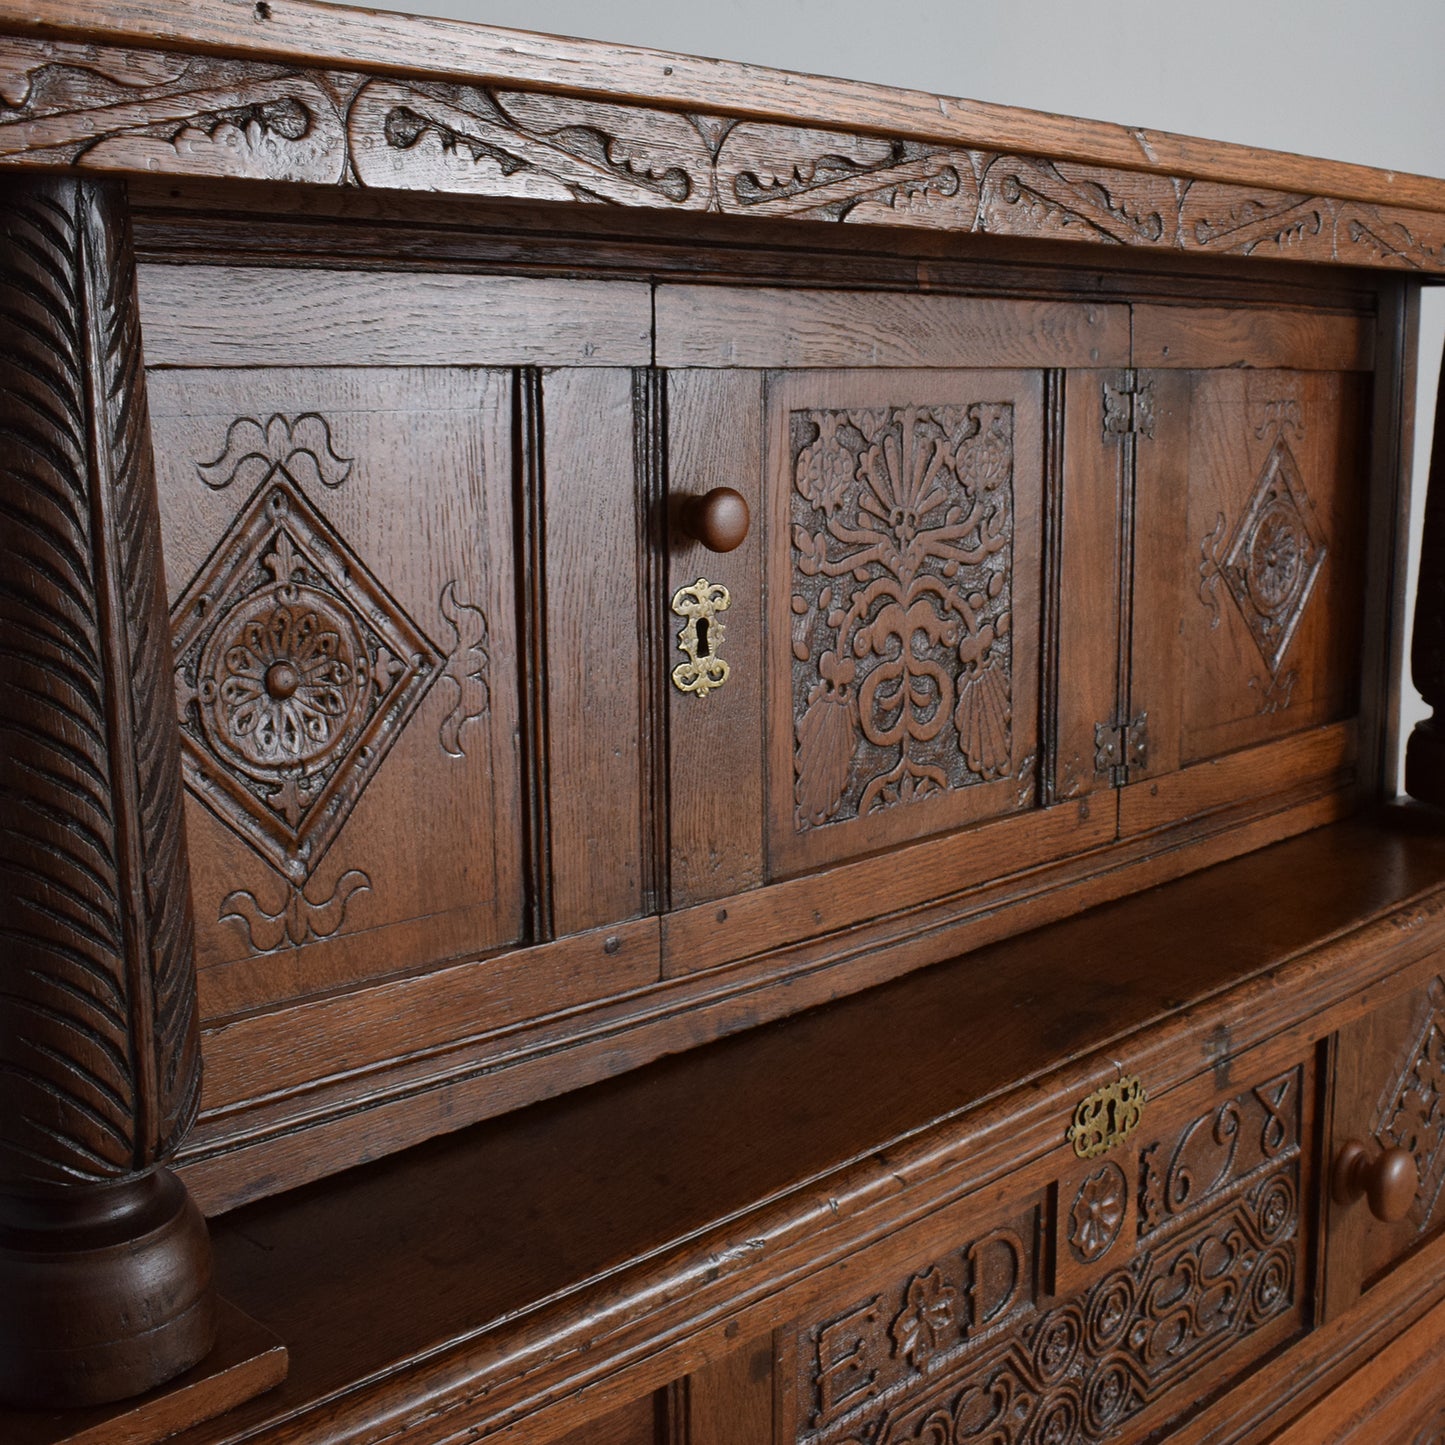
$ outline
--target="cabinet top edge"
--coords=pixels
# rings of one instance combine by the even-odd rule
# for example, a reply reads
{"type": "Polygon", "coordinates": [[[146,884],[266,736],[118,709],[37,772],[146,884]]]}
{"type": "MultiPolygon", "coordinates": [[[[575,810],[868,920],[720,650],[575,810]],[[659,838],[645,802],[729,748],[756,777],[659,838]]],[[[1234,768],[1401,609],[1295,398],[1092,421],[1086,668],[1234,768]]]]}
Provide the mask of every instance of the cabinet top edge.
{"type": "Polygon", "coordinates": [[[1028,153],[1137,171],[1276,188],[1445,212],[1445,179],[918,90],[628,45],[312,0],[217,0],[199,13],[191,0],[0,0],[0,32],[138,50],[154,49],[423,78],[510,86],[736,116],[1028,153]]]}
{"type": "Polygon", "coordinates": [[[619,45],[302,0],[220,0],[199,12],[185,0],[0,0],[0,164],[271,179],[595,202],[685,210],[997,232],[1019,179],[1074,215],[1085,240],[1445,273],[1445,180],[922,92],[619,45]],[[622,157],[585,158],[564,137],[568,126],[615,133],[622,157]],[[496,154],[469,146],[515,146],[527,189],[495,184],[496,154]],[[461,95],[416,90],[426,84],[484,88],[461,95]],[[353,102],[370,85],[372,130],[353,102]],[[848,161],[836,176],[816,164],[826,153],[848,161]],[[1006,193],[988,216],[991,183],[1006,193]]]}

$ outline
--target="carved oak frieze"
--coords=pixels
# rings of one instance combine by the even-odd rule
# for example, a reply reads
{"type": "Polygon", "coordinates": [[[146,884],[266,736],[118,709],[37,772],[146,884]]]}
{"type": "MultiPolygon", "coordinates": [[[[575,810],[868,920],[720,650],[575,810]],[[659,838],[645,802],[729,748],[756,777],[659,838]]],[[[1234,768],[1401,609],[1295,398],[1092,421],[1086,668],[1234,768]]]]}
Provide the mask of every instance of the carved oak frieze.
{"type": "Polygon", "coordinates": [[[1445,216],[1037,157],[1008,155],[923,140],[683,112],[621,102],[235,60],[7,37],[0,41],[0,158],[39,164],[196,176],[226,175],[379,188],[908,226],[1181,250],[1445,271],[1445,216]]]}
{"type": "Polygon", "coordinates": [[[1013,773],[1012,709],[1013,406],[982,401],[973,404],[794,411],[791,415],[795,757],[795,824],[802,831],[1013,773]]]}
{"type": "Polygon", "coordinates": [[[1249,1358],[1247,1340],[1294,1309],[1300,1297],[1302,1071],[1297,1066],[1222,1100],[1127,1158],[1087,1166],[1055,1212],[1032,1210],[933,1261],[800,1335],[797,1361],[800,1408],[798,1439],[819,1445],[899,1445],[903,1442],[1084,1445],[1105,1440],[1223,1353],[1240,1346],[1240,1366],[1249,1358]],[[1065,1247],[1083,1268],[1055,1278],[1053,1296],[1042,1289],[1039,1249],[1065,1247]],[[1139,1191],[1138,1229],[1126,1228],[1133,1190],[1139,1191]]]}

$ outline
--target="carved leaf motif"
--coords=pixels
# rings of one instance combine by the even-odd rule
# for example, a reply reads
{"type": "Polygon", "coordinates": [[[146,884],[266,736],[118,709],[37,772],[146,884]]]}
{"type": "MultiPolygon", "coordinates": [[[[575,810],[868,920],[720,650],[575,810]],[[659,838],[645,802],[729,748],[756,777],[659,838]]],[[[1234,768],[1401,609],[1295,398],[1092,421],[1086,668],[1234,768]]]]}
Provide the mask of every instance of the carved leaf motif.
{"type": "Polygon", "coordinates": [[[454,640],[441,675],[443,680],[456,689],[456,703],[441,724],[440,739],[444,752],[457,759],[466,755],[462,739],[465,726],[485,716],[489,703],[489,694],[486,678],[488,664],[486,619],[481,609],[457,599],[455,581],[448,581],[441,594],[439,606],[453,633],[454,640]]]}
{"type": "Polygon", "coordinates": [[[6,227],[0,238],[0,425],[7,446],[0,490],[6,545],[0,549],[0,585],[9,618],[0,661],[0,926],[7,958],[0,1038],[0,1179],[33,1182],[106,1179],[130,1173],[163,1158],[194,1116],[199,1090],[191,921],[174,723],[155,703],[169,667],[159,535],[131,253],[123,198],[109,187],[58,178],[5,187],[6,227]],[[111,593],[111,622],[102,626],[101,590],[111,593]]]}
{"type": "Polygon", "coordinates": [[[360,869],[350,869],[341,874],[328,895],[313,901],[306,889],[293,885],[285,886],[281,904],[275,910],[267,909],[250,890],[236,890],[223,897],[218,915],[218,923],[233,919],[242,925],[249,946],[257,953],[263,954],[333,936],[344,926],[350,901],[356,894],[372,891],[372,882],[368,875],[360,869]]]}
{"type": "Polygon", "coordinates": [[[828,821],[837,809],[849,782],[851,755],[854,741],[853,692],[851,684],[856,672],[854,663],[829,651],[819,661],[820,680],[810,695],[807,710],[797,725],[798,751],[795,796],[799,817],[814,827],[828,821]]]}
{"type": "Polygon", "coordinates": [[[230,423],[221,453],[211,461],[197,463],[197,473],[206,486],[219,491],[238,481],[245,487],[254,487],[277,466],[286,467],[301,485],[310,480],[333,489],[343,484],[351,475],[355,460],[338,454],[333,447],[329,422],[319,413],[309,412],[292,419],[276,412],[263,423],[258,418],[242,417],[230,423]]]}
{"type": "Polygon", "coordinates": [[[195,175],[228,175],[334,184],[343,179],[347,146],[338,106],[319,75],[278,66],[127,52],[46,42],[44,58],[33,54],[9,83],[13,93],[25,86],[19,115],[0,115],[0,152],[49,163],[82,163],[96,169],[123,168],[195,175]]]}
{"type": "MultiPolygon", "coordinates": [[[[1012,705],[1007,671],[998,658],[992,656],[983,667],[966,673],[959,680],[955,720],[960,746],[972,770],[984,778],[997,778],[1008,771],[1012,757],[1011,740],[1012,705]]],[[[986,648],[992,644],[996,629],[986,628],[977,640],[986,648]]]]}
{"type": "Polygon", "coordinates": [[[936,1267],[912,1280],[908,1286],[905,1307],[889,1327],[895,1352],[916,1367],[921,1367],[957,1333],[957,1292],[948,1285],[936,1267]]]}
{"type": "Polygon", "coordinates": [[[1000,156],[989,160],[981,186],[979,230],[1009,234],[1055,235],[1133,245],[1173,245],[1178,204],[1168,178],[1143,174],[1127,175],[1079,165],[1020,156],[1000,156]],[[1129,187],[1129,199],[1124,199],[1120,187],[1129,187]]]}
{"type": "Polygon", "coordinates": [[[1013,408],[1004,402],[926,407],[799,411],[792,414],[794,598],[795,823],[805,830],[1013,772],[1009,611],[1012,526],[1013,408]]]}
{"type": "Polygon", "coordinates": [[[1311,252],[1317,241],[1331,242],[1334,220],[1328,203],[1318,198],[1278,192],[1241,192],[1240,188],[1196,181],[1189,186],[1181,207],[1179,225],[1181,247],[1241,254],[1311,252]]]}
{"type": "Polygon", "coordinates": [[[968,153],[872,136],[746,121],[730,127],[717,153],[717,192],[721,210],[838,220],[915,216],[941,226],[971,227],[978,194],[968,153]]]}

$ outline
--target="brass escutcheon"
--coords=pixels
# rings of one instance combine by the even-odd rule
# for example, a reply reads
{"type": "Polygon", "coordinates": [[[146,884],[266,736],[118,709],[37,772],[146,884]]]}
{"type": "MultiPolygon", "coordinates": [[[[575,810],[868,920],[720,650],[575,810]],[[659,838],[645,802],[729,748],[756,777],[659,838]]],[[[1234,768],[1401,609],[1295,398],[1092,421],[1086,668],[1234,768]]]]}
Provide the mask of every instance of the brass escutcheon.
{"type": "Polygon", "coordinates": [[[1066,1134],[1077,1156],[1083,1159],[1090,1159],[1107,1152],[1125,1140],[1141,1123],[1147,1096],[1138,1076],[1124,1076],[1092,1092],[1079,1102],[1074,1112],[1073,1121],[1066,1134]]]}
{"type": "Polygon", "coordinates": [[[696,583],[679,589],[672,598],[671,610],[687,620],[678,633],[678,646],[688,659],[675,667],[671,675],[675,686],[681,691],[701,698],[724,684],[730,675],[730,665],[717,654],[725,635],[725,626],[719,615],[730,606],[730,593],[725,586],[700,578],[696,583]]]}

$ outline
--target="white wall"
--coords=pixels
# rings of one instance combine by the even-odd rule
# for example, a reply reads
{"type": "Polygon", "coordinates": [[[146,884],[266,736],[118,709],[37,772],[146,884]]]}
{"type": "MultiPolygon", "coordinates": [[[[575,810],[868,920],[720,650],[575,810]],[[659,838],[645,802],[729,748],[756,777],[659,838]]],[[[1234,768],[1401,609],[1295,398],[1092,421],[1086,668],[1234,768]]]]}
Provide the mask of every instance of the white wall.
{"type": "MultiPolygon", "coordinates": [[[[507,0],[389,0],[394,9],[634,44],[903,86],[1445,177],[1445,0],[1109,0],[809,0],[507,0]]],[[[1410,596],[1439,362],[1445,337],[1445,288],[1425,296],[1410,596]]],[[[1427,711],[1406,681],[1403,702],[1404,727],[1427,711]]]]}

